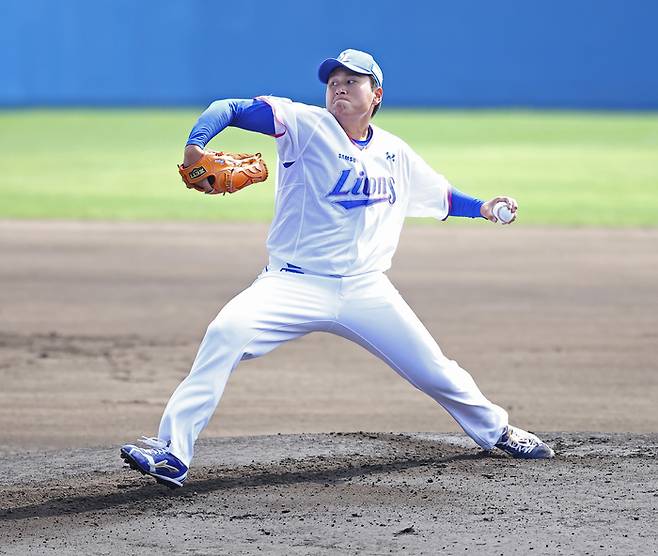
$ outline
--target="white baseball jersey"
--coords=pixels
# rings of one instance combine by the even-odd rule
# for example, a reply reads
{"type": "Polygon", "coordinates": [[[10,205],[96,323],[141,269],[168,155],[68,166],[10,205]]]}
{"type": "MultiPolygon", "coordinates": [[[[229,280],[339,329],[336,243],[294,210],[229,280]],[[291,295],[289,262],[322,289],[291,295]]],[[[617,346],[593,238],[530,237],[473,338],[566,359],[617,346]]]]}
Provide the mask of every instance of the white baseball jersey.
{"type": "Polygon", "coordinates": [[[451,186],[444,177],[437,173],[401,139],[375,126],[369,144],[363,149],[358,148],[350,139],[332,114],[323,108],[293,102],[287,98],[258,97],[271,106],[275,117],[278,157],[275,197],[275,211],[267,243],[269,256],[320,274],[348,276],[389,269],[405,216],[429,216],[444,220],[448,213],[448,193],[451,186]]]}

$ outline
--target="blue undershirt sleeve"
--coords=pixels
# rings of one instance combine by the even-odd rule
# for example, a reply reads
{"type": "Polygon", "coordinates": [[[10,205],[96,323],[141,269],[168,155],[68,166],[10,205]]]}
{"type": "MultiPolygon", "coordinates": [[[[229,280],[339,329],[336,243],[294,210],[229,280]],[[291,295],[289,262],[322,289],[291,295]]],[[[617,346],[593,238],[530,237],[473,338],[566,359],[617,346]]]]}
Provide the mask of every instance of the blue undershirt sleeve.
{"type": "Polygon", "coordinates": [[[476,218],[482,217],[480,209],[484,202],[476,198],[471,197],[453,187],[450,192],[449,197],[449,216],[476,218]]]}
{"type": "Polygon", "coordinates": [[[213,102],[201,115],[192,130],[187,141],[187,145],[195,145],[204,148],[210,140],[228,126],[236,127],[269,135],[275,135],[273,112],[269,104],[261,100],[253,99],[225,99],[213,102]]]}

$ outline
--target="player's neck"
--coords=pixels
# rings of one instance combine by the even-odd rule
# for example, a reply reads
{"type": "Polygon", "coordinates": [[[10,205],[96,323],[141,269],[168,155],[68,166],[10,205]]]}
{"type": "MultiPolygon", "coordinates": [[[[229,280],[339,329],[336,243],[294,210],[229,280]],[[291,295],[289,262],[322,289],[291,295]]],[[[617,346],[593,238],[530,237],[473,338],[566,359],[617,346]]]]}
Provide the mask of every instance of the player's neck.
{"type": "Polygon", "coordinates": [[[354,140],[364,140],[367,138],[369,129],[370,121],[370,117],[365,117],[355,121],[344,121],[338,120],[340,125],[349,137],[354,140]]]}

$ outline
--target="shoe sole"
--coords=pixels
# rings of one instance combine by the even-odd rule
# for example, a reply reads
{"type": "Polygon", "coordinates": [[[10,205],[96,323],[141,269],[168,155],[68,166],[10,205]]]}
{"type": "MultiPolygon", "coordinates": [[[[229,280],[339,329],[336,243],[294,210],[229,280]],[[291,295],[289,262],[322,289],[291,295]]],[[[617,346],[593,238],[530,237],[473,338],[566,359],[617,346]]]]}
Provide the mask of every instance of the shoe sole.
{"type": "Polygon", "coordinates": [[[141,468],[137,462],[133,459],[131,455],[123,451],[123,448],[121,451],[121,457],[130,467],[130,468],[139,472],[143,475],[146,475],[154,478],[156,482],[174,490],[183,486],[183,483],[172,479],[159,476],[146,471],[141,468]]]}

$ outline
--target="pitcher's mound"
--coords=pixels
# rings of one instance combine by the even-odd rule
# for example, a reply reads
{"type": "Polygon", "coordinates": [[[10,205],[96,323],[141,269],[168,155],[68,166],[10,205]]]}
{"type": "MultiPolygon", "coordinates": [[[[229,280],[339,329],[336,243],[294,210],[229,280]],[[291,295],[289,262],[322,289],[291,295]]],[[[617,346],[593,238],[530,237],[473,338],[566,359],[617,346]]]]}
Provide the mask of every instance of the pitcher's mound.
{"type": "Polygon", "coordinates": [[[540,434],[557,451],[555,460],[519,462],[499,453],[486,454],[461,435],[441,434],[334,433],[209,439],[199,442],[187,486],[173,492],[122,466],[118,447],[42,453],[13,454],[5,458],[0,486],[0,553],[170,554],[313,554],[464,553],[604,553],[635,554],[652,552],[658,540],[654,519],[658,496],[658,435],[567,433],[540,434]]]}

